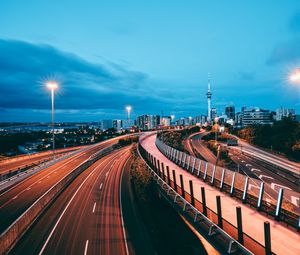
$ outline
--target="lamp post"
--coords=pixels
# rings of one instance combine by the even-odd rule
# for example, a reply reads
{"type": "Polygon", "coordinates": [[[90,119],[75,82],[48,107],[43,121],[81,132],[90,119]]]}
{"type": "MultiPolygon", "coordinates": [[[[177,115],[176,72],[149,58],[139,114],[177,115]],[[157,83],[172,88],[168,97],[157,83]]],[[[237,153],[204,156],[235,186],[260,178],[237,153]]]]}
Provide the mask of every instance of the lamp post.
{"type": "Polygon", "coordinates": [[[126,106],[127,115],[128,119],[129,122],[130,120],[130,114],[132,110],[132,107],[130,106],[126,106]]]}
{"type": "Polygon", "coordinates": [[[299,94],[298,95],[300,99],[300,67],[298,68],[293,72],[291,73],[289,77],[289,81],[298,85],[298,92],[299,94]]]}
{"type": "Polygon", "coordinates": [[[300,83],[300,68],[296,68],[298,69],[292,73],[289,78],[290,81],[292,82],[296,82],[300,83]]]}
{"type": "Polygon", "coordinates": [[[53,158],[55,158],[55,140],[54,123],[54,92],[58,87],[58,83],[54,81],[50,81],[46,83],[47,88],[51,90],[51,95],[52,111],[52,134],[53,146],[52,150],[53,148],[53,158]]]}
{"type": "Polygon", "coordinates": [[[172,124],[175,118],[175,115],[171,115],[171,127],[172,125],[172,124]]]}

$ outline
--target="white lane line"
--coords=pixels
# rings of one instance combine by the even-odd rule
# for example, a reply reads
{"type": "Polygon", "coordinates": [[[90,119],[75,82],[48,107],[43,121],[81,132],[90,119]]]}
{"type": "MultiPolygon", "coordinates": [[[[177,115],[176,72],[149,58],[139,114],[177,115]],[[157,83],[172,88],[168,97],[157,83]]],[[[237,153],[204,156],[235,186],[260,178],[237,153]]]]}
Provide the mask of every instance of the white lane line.
{"type": "Polygon", "coordinates": [[[41,181],[37,182],[40,183],[41,183],[41,181]]]}
{"type": "Polygon", "coordinates": [[[95,171],[98,168],[96,167],[86,178],[81,184],[71,198],[65,208],[60,216],[57,221],[49,235],[40,252],[39,251],[39,255],[41,255],[44,251],[48,243],[52,236],[58,225],[71,203],[74,199],[77,194],[82,187],[89,178],[95,171]]]}
{"type": "Polygon", "coordinates": [[[107,178],[108,177],[109,171],[108,171],[105,176],[107,176],[104,178],[107,178]]]}
{"type": "Polygon", "coordinates": [[[13,200],[19,197],[18,196],[18,195],[15,196],[11,199],[13,200]]]}
{"type": "Polygon", "coordinates": [[[88,254],[87,253],[88,246],[89,240],[87,240],[85,246],[84,255],[88,254]]]}
{"type": "Polygon", "coordinates": [[[30,190],[32,188],[30,187],[29,187],[25,190],[30,190]]]}
{"type": "Polygon", "coordinates": [[[252,166],[251,164],[246,164],[247,167],[252,166]]]}
{"type": "Polygon", "coordinates": [[[96,206],[96,202],[95,202],[93,207],[93,211],[92,211],[94,214],[96,206]]]}
{"type": "Polygon", "coordinates": [[[261,172],[261,170],[260,169],[252,168],[251,167],[251,171],[256,171],[261,172]]]}
{"type": "MultiPolygon", "coordinates": [[[[123,214],[122,207],[121,193],[122,187],[122,180],[124,169],[123,169],[122,173],[121,173],[119,189],[119,199],[120,209],[121,219],[123,234],[125,242],[126,254],[129,255],[129,251],[128,247],[126,234],[124,224],[123,214]]],[[[126,165],[129,159],[130,159],[129,156],[124,165],[126,165]]]]}
{"type": "Polygon", "coordinates": [[[102,188],[103,183],[101,183],[99,187],[99,190],[103,189],[102,188]]]}

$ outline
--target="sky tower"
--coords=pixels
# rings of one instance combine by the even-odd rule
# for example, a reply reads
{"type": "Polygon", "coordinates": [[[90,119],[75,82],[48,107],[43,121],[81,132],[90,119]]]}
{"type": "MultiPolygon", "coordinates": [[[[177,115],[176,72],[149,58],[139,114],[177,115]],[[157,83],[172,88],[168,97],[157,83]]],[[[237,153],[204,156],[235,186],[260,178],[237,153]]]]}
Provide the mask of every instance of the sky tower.
{"type": "Polygon", "coordinates": [[[207,95],[208,109],[207,122],[210,122],[211,120],[211,97],[212,95],[210,85],[210,76],[208,76],[208,90],[206,94],[207,95]]]}

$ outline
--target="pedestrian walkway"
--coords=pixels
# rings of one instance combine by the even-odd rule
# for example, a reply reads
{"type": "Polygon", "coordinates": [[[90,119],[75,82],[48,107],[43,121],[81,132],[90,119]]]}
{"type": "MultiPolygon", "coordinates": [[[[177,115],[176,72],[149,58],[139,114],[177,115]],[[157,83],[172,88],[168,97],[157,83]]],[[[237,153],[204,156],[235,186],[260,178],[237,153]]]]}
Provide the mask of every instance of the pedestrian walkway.
{"type": "MultiPolygon", "coordinates": [[[[201,201],[201,197],[200,186],[205,187],[206,193],[206,199],[207,207],[216,212],[217,211],[216,204],[216,196],[220,196],[222,205],[222,217],[235,226],[237,225],[236,220],[236,206],[240,206],[242,208],[243,228],[244,233],[250,236],[258,242],[264,245],[264,221],[270,221],[272,247],[272,251],[276,254],[300,254],[300,234],[294,230],[286,227],[283,224],[265,216],[254,209],[239,202],[233,198],[226,194],[221,192],[215,188],[204,182],[181,168],[164,156],[158,149],[155,144],[156,139],[156,135],[154,134],[141,139],[141,145],[158,160],[162,162],[172,170],[174,169],[176,173],[176,179],[179,180],[180,173],[183,175],[184,185],[186,189],[189,187],[189,180],[193,180],[194,190],[194,195],[197,200],[201,201]]],[[[172,175],[171,178],[173,180],[172,175]]]]}

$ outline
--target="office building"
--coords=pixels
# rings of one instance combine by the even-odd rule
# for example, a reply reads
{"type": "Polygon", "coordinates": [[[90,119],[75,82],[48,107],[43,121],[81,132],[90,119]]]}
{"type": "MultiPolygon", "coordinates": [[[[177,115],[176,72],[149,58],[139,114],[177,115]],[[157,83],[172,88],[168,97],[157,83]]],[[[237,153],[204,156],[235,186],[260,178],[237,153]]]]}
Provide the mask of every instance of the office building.
{"type": "Polygon", "coordinates": [[[113,127],[113,121],[111,120],[102,120],[101,123],[101,129],[104,130],[105,130],[109,129],[113,127]]]}
{"type": "Polygon", "coordinates": [[[246,127],[246,126],[253,125],[257,125],[257,124],[261,125],[272,124],[271,118],[271,114],[269,110],[265,110],[258,108],[254,108],[250,110],[244,110],[244,112],[242,114],[242,125],[246,127]]]}
{"type": "Polygon", "coordinates": [[[214,120],[217,116],[217,109],[215,108],[211,108],[211,116],[210,114],[211,118],[211,121],[215,121],[214,120]]]}
{"type": "Polygon", "coordinates": [[[235,107],[233,106],[228,106],[226,107],[225,108],[225,113],[229,119],[233,119],[234,121],[235,115],[235,107]]]}
{"type": "Polygon", "coordinates": [[[294,119],[295,117],[295,109],[285,109],[281,107],[282,108],[277,109],[276,112],[276,118],[275,116],[276,121],[279,121],[283,119],[284,118],[290,118],[294,119]]]}

